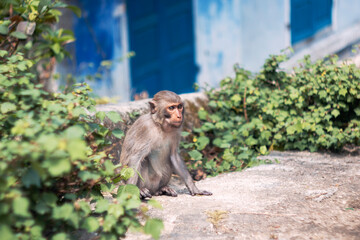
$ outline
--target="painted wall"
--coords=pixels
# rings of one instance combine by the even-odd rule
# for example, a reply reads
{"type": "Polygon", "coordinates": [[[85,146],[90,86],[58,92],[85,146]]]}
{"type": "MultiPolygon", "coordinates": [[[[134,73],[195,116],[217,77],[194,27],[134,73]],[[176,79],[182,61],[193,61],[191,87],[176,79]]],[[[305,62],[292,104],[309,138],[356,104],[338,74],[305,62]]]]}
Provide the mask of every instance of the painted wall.
{"type": "Polygon", "coordinates": [[[196,49],[196,62],[199,69],[197,81],[202,87],[208,84],[213,87],[217,87],[220,80],[227,76],[233,76],[233,65],[241,60],[241,48],[242,44],[241,33],[241,8],[239,0],[194,0],[195,5],[194,10],[196,49]]]}
{"type": "Polygon", "coordinates": [[[360,1],[356,0],[334,0],[336,5],[336,20],[337,30],[340,30],[348,27],[351,25],[360,21],[360,1]]]}
{"type": "Polygon", "coordinates": [[[77,0],[69,3],[76,5],[82,9],[82,14],[81,18],[77,18],[74,14],[69,11],[64,11],[60,27],[73,30],[76,39],[76,43],[68,45],[68,50],[73,57],[72,59],[68,59],[57,66],[57,72],[62,74],[63,82],[66,77],[66,73],[72,73],[79,80],[88,82],[94,90],[95,94],[101,96],[118,97],[120,101],[128,101],[130,98],[130,87],[128,59],[123,58],[128,52],[127,25],[126,10],[124,0],[112,0],[108,1],[96,0],[92,0],[94,4],[88,4],[87,0],[77,0]],[[105,71],[98,71],[102,61],[113,61],[111,68],[105,71]],[[102,78],[89,81],[85,79],[88,74],[93,76],[98,73],[102,74],[102,78]]]}
{"type": "Polygon", "coordinates": [[[242,34],[241,39],[242,48],[240,64],[243,67],[248,70],[254,71],[258,71],[263,64],[265,59],[271,54],[279,54],[281,50],[287,48],[286,37],[285,4],[285,0],[274,0],[270,1],[256,0],[241,0],[241,30],[242,34]]]}
{"type": "Polygon", "coordinates": [[[280,53],[280,50],[287,47],[286,35],[285,4],[285,0],[274,0],[270,1],[256,0],[195,0],[195,16],[196,60],[199,68],[198,79],[198,83],[202,86],[208,85],[217,87],[222,78],[234,75],[233,66],[237,63],[246,69],[253,71],[258,71],[264,62],[264,59],[270,55],[280,53]]]}

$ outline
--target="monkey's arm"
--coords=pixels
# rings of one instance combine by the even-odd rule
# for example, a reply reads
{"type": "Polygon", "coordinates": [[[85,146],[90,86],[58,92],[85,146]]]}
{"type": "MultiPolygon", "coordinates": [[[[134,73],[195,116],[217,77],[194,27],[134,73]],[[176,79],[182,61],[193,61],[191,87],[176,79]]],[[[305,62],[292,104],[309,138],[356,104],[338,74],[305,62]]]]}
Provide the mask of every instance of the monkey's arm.
{"type": "Polygon", "coordinates": [[[195,185],[191,176],[184,162],[181,158],[179,154],[176,152],[174,152],[171,156],[170,158],[175,172],[177,174],[182,178],[191,195],[212,195],[212,193],[207,191],[202,191],[198,189],[195,185]]]}

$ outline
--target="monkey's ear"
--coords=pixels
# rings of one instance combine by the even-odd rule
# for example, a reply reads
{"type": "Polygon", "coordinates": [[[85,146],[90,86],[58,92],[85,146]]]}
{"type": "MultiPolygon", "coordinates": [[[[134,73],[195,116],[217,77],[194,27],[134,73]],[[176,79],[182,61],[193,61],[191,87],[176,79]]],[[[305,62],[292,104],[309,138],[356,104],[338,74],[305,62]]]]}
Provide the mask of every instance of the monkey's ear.
{"type": "Polygon", "coordinates": [[[151,114],[154,114],[156,111],[156,105],[154,101],[151,101],[149,102],[151,114]]]}

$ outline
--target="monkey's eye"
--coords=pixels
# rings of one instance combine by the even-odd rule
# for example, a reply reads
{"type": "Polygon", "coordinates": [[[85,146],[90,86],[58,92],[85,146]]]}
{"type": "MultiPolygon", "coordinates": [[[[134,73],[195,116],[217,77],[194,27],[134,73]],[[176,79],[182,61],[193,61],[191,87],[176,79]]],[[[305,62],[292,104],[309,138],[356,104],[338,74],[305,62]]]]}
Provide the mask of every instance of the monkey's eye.
{"type": "Polygon", "coordinates": [[[169,110],[174,110],[176,108],[173,106],[168,107],[169,110]]]}
{"type": "Polygon", "coordinates": [[[182,109],[183,107],[182,103],[181,105],[180,103],[177,107],[178,109],[182,109]]]}

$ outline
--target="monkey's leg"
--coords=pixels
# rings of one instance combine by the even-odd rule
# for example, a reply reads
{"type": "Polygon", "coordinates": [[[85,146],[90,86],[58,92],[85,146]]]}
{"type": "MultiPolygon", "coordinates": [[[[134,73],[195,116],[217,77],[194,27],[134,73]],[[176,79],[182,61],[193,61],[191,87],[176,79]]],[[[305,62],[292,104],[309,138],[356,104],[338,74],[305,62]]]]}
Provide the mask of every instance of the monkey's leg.
{"type": "Polygon", "coordinates": [[[177,197],[177,192],[168,186],[164,186],[166,187],[162,187],[159,191],[157,191],[155,195],[165,195],[175,197],[177,197]]]}

